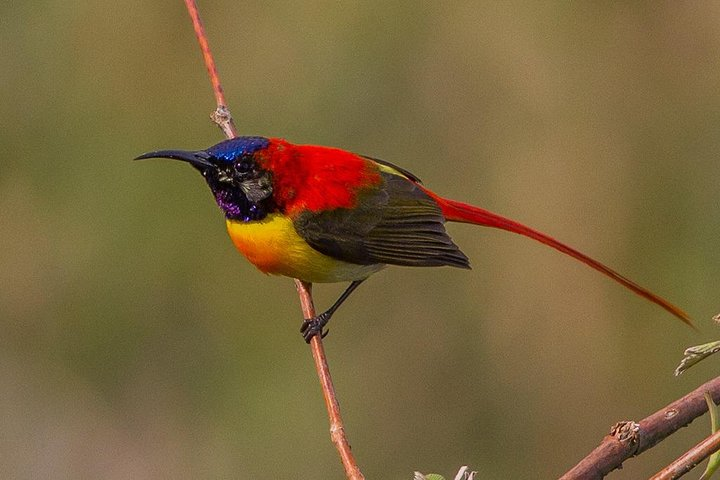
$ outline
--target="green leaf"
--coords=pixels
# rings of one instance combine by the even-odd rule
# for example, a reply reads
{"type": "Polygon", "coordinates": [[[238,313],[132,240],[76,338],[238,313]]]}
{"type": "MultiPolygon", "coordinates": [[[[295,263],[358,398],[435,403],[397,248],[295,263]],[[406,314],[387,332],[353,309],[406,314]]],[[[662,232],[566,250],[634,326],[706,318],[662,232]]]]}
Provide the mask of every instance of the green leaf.
{"type": "MultiPolygon", "coordinates": [[[[714,402],[709,392],[705,392],[704,396],[710,413],[712,433],[715,433],[720,427],[720,416],[718,412],[717,406],[714,402]]],[[[705,470],[699,480],[708,480],[720,466],[720,452],[714,452],[709,458],[709,460],[705,470]]]]}
{"type": "Polygon", "coordinates": [[[438,474],[426,474],[426,475],[419,472],[415,472],[414,480],[444,480],[446,479],[442,476],[438,474]]]}
{"type": "Polygon", "coordinates": [[[685,350],[684,354],[685,356],[681,361],[675,371],[675,375],[678,376],[691,367],[707,357],[720,351],[720,341],[715,341],[704,344],[691,347],[685,350]]]}
{"type": "MultiPolygon", "coordinates": [[[[476,471],[469,471],[469,468],[466,466],[462,466],[458,472],[454,480],[474,480],[477,473],[476,471]]],[[[446,480],[445,477],[438,474],[426,474],[426,475],[416,471],[414,474],[414,480],[446,480]]]]}

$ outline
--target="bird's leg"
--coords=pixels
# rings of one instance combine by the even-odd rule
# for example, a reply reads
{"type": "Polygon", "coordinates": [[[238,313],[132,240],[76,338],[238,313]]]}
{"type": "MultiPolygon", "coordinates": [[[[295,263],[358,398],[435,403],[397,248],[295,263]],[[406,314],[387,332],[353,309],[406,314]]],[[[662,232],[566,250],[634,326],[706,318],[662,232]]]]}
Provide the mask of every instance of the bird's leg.
{"type": "Polygon", "coordinates": [[[327,333],[322,331],[329,321],[332,316],[338,308],[365,279],[353,281],[329,309],[324,312],[309,319],[304,319],[300,331],[306,343],[310,343],[310,341],[315,335],[319,334],[324,338],[327,333]]]}

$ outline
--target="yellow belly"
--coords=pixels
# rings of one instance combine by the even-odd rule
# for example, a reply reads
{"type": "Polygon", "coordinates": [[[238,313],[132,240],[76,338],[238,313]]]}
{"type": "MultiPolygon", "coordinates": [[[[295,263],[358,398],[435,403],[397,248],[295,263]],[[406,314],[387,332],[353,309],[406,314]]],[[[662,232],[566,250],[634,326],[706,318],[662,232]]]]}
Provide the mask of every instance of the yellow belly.
{"type": "Polygon", "coordinates": [[[242,253],[260,270],[265,273],[288,276],[308,282],[321,283],[361,280],[384,267],[382,264],[360,265],[337,260],[323,254],[314,249],[298,235],[291,220],[283,215],[272,214],[259,221],[243,222],[226,220],[228,232],[237,249],[242,253]]]}

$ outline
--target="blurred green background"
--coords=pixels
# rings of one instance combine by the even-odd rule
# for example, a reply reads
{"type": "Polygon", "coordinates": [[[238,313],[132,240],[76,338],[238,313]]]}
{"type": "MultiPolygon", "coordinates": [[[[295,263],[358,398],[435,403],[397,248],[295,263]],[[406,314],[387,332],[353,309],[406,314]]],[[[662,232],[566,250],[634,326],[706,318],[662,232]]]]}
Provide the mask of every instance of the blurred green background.
{"type": "MultiPolygon", "coordinates": [[[[686,308],[700,326],[699,334],[586,267],[532,241],[503,232],[452,224],[449,231],[473,262],[474,270],[389,268],[362,287],[335,318],[326,345],[354,451],[368,478],[409,479],[414,469],[450,475],[467,463],[489,478],[556,478],[591,450],[618,420],[642,418],[717,374],[717,360],[709,360],[677,379],[671,375],[684,347],[719,337],[709,318],[720,310],[720,200],[720,5],[716,2],[637,2],[630,5],[470,2],[235,2],[226,0],[200,3],[231,108],[241,132],[341,147],[392,161],[415,172],[435,191],[509,215],[583,250],[686,308]]],[[[214,101],[187,14],[181,1],[71,2],[4,2],[0,7],[0,115],[2,119],[0,181],[0,477],[26,479],[342,478],[309,350],[298,334],[301,317],[292,280],[259,275],[231,246],[221,216],[201,178],[190,167],[161,161],[131,162],[132,157],[154,148],[205,148],[223,137],[207,118],[214,101]]],[[[658,470],[710,431],[705,418],[611,475],[618,479],[643,478],[658,470]]],[[[316,304],[328,306],[343,286],[317,286],[316,304]]]]}

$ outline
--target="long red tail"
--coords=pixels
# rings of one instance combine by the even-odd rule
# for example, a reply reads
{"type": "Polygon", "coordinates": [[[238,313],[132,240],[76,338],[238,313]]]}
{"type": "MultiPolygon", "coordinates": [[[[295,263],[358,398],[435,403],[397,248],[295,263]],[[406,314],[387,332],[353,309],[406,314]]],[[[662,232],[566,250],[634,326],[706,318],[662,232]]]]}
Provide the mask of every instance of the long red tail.
{"type": "Polygon", "coordinates": [[[549,236],[517,222],[480,208],[440,197],[432,192],[426,190],[439,204],[447,220],[468,223],[501,229],[519,234],[538,241],[578,260],[609,277],[640,296],[658,305],[687,324],[693,326],[688,314],[671,303],[642,287],[599,262],[549,236]]]}

